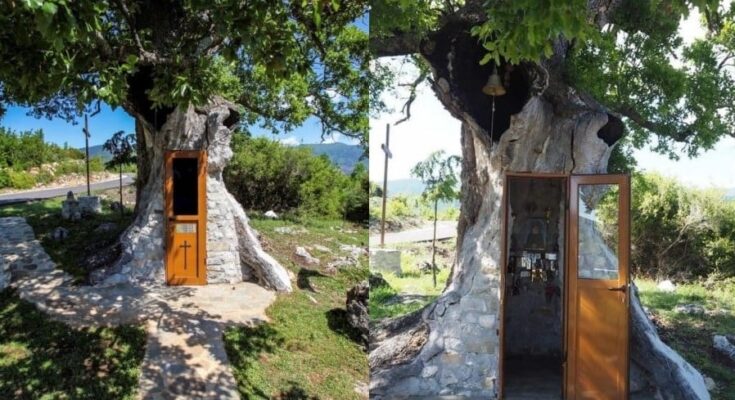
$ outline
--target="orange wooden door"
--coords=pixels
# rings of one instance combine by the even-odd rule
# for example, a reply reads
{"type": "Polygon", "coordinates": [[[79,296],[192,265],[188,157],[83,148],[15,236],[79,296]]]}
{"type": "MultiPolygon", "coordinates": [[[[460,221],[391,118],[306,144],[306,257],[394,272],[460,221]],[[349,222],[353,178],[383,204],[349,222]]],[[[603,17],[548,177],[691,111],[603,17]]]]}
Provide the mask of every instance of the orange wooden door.
{"type": "Polygon", "coordinates": [[[206,153],[202,151],[166,151],[165,156],[165,181],[164,188],[166,224],[166,280],[169,285],[206,285],[206,153]]]}
{"type": "Polygon", "coordinates": [[[630,225],[629,220],[630,194],[629,177],[624,175],[590,175],[586,176],[572,176],[570,182],[569,227],[569,266],[567,278],[567,316],[566,335],[567,359],[565,365],[565,400],[585,399],[606,400],[628,399],[629,341],[629,279],[630,225]]]}

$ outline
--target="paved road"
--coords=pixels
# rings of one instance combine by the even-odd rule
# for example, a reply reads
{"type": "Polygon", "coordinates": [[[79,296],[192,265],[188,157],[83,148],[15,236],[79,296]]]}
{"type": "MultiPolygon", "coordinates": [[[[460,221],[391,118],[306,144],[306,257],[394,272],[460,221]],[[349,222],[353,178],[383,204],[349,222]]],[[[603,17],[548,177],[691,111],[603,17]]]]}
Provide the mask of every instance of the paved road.
{"type": "MultiPolygon", "coordinates": [[[[419,228],[396,232],[386,232],[385,237],[385,243],[388,244],[414,242],[431,241],[433,237],[433,224],[429,224],[419,228]]],[[[452,238],[457,236],[457,221],[439,221],[437,225],[437,240],[452,238]]],[[[380,240],[380,234],[370,236],[370,247],[379,246],[380,240]]]]}
{"type": "MultiPolygon", "coordinates": [[[[87,187],[85,183],[83,185],[45,189],[33,190],[15,193],[0,195],[0,205],[4,205],[44,199],[63,196],[70,190],[77,194],[81,193],[86,194],[87,187]]],[[[119,184],[118,178],[112,180],[99,182],[90,184],[92,190],[103,190],[113,188],[117,188],[119,184]]],[[[123,186],[127,186],[133,184],[133,178],[124,174],[123,179],[123,186]]]]}

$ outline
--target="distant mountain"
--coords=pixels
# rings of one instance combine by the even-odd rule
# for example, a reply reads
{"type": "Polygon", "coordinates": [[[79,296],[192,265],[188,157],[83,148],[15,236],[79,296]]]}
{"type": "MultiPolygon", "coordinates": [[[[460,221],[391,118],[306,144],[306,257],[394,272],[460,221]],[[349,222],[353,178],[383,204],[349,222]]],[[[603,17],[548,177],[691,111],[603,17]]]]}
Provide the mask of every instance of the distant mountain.
{"type": "Polygon", "coordinates": [[[735,188],[732,188],[728,190],[726,189],[725,197],[727,200],[731,200],[735,201],[735,188]]]}
{"type": "Polygon", "coordinates": [[[350,145],[342,143],[320,143],[318,144],[302,144],[298,146],[311,148],[313,153],[317,155],[325,155],[346,174],[351,173],[358,162],[361,162],[367,166],[367,159],[360,159],[363,154],[363,149],[357,145],[350,145]]]}
{"type": "MultiPolygon", "coordinates": [[[[97,145],[93,146],[90,146],[89,150],[90,154],[90,158],[94,158],[94,157],[98,156],[102,158],[104,162],[109,161],[112,157],[111,153],[110,153],[103,148],[103,145],[97,145]]],[[[85,150],[84,148],[80,148],[80,149],[83,153],[85,150]]]]}
{"type": "MultiPolygon", "coordinates": [[[[311,148],[314,154],[319,155],[325,154],[336,165],[346,174],[351,173],[358,162],[363,162],[367,167],[367,159],[359,160],[363,153],[363,149],[357,145],[350,145],[342,143],[335,143],[323,144],[302,144],[302,146],[311,148]]],[[[100,156],[105,162],[112,158],[112,155],[104,149],[102,145],[90,146],[90,157],[100,156]]],[[[79,149],[84,153],[84,148],[79,149]]]]}
{"type": "MultiPolygon", "coordinates": [[[[412,178],[407,179],[389,180],[388,183],[388,196],[392,197],[400,195],[408,196],[412,196],[421,195],[425,187],[425,186],[420,180],[412,178]]],[[[382,185],[382,182],[378,182],[379,185],[382,185]]]]}

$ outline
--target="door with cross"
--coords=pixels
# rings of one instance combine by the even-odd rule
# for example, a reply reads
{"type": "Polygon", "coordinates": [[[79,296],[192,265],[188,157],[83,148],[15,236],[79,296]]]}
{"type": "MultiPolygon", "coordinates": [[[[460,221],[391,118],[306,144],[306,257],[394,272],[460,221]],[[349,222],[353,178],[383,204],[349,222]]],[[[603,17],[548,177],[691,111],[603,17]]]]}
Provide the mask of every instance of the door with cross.
{"type": "Polygon", "coordinates": [[[166,280],[169,285],[195,285],[206,284],[206,231],[206,153],[198,151],[168,151],[166,155],[165,201],[166,229],[167,233],[166,250],[166,280]]]}

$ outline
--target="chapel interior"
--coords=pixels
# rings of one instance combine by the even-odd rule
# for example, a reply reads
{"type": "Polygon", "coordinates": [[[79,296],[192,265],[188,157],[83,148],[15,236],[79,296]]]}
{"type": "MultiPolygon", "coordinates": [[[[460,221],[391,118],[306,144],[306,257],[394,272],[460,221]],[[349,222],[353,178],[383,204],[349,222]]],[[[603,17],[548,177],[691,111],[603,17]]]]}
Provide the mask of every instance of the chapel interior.
{"type": "Polygon", "coordinates": [[[563,292],[564,288],[565,212],[566,185],[563,178],[508,177],[507,250],[507,257],[505,269],[505,304],[503,318],[504,339],[503,370],[504,368],[504,399],[561,399],[562,386],[563,292]]]}

